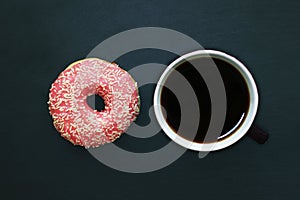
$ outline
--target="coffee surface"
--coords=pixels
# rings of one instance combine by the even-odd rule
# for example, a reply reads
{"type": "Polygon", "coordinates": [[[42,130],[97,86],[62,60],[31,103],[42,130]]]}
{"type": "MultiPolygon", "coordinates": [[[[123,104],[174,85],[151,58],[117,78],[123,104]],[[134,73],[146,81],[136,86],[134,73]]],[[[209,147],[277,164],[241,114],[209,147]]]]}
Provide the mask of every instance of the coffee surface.
{"type": "MultiPolygon", "coordinates": [[[[183,62],[175,68],[177,72],[171,72],[164,85],[174,85],[176,81],[172,76],[176,76],[172,73],[180,72],[192,87],[197,97],[197,105],[181,105],[181,108],[178,100],[173,92],[166,87],[163,87],[161,95],[161,104],[164,108],[166,112],[164,115],[169,126],[180,136],[191,141],[199,143],[208,142],[212,142],[223,139],[234,132],[242,123],[247,114],[249,106],[250,98],[246,82],[240,72],[236,69],[231,64],[220,59],[204,57],[195,59],[183,62]],[[226,93],[227,104],[225,121],[223,129],[218,138],[205,137],[210,123],[211,113],[211,101],[209,91],[205,82],[198,70],[201,67],[206,67],[208,70],[211,64],[217,66],[223,80],[226,93]],[[191,134],[190,132],[190,127],[180,127],[180,132],[178,131],[181,119],[181,113],[185,106],[199,106],[200,114],[200,119],[198,125],[197,133],[191,134]]],[[[185,98],[193,98],[188,96],[185,98]]]]}

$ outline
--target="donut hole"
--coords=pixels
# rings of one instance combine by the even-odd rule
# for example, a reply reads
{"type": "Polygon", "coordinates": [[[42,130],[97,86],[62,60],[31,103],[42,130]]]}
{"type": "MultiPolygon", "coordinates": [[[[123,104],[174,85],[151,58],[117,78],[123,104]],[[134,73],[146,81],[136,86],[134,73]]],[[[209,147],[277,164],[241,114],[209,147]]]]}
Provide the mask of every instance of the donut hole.
{"type": "Polygon", "coordinates": [[[96,94],[88,96],[86,101],[90,108],[94,109],[92,110],[103,111],[105,109],[105,105],[104,101],[102,97],[96,94]]]}

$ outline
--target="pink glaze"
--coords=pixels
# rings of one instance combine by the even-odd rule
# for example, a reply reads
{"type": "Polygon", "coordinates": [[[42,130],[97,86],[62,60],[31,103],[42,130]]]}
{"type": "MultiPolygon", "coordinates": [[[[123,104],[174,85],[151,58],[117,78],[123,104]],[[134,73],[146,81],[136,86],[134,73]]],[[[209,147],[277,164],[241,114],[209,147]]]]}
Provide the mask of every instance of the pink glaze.
{"type": "Polygon", "coordinates": [[[96,58],[89,58],[73,63],[59,75],[52,85],[49,95],[49,109],[53,119],[53,123],[56,129],[60,132],[61,136],[73,143],[75,145],[85,146],[86,148],[93,147],[97,147],[106,143],[114,142],[130,125],[136,118],[139,112],[139,98],[137,84],[127,72],[116,65],[96,58]],[[100,112],[92,109],[87,103],[87,97],[96,93],[103,98],[105,105],[105,109],[100,112]]]}

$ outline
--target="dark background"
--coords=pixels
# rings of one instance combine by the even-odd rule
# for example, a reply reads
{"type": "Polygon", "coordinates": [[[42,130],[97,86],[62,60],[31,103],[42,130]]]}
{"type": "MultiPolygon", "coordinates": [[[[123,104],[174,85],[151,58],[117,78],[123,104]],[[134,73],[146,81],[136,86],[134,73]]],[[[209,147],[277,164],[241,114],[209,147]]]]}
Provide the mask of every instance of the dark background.
{"type": "MultiPolygon", "coordinates": [[[[102,1],[98,0],[80,1],[33,0],[21,1],[1,1],[1,102],[2,109],[1,124],[2,155],[1,162],[2,173],[0,191],[1,199],[154,199],[187,199],[191,198],[208,199],[283,199],[300,198],[299,125],[299,77],[300,69],[298,60],[300,42],[299,38],[300,2],[275,0],[263,1],[215,1],[102,1]],[[260,94],[260,106],[256,122],[271,134],[267,144],[260,145],[246,137],[231,147],[220,151],[211,153],[203,159],[198,159],[196,152],[188,151],[178,160],[162,170],[143,174],[132,174],[120,172],[105,166],[92,157],[84,148],[75,147],[61,138],[52,125],[52,121],[47,109],[48,91],[51,84],[62,70],[71,62],[83,58],[100,42],[113,35],[125,30],[147,26],[165,27],[185,33],[196,40],[207,49],[215,49],[224,51],[235,56],[245,63],[253,74],[258,85],[260,94]]],[[[157,61],[167,64],[172,61],[172,56],[156,51],[149,51],[149,56],[146,52],[133,54],[130,59],[134,63],[157,61]]],[[[141,92],[145,105],[151,103],[151,87],[145,87],[141,92]]],[[[141,116],[140,123],[148,121],[144,110],[141,116]]],[[[136,142],[130,144],[134,150],[136,142]]]]}

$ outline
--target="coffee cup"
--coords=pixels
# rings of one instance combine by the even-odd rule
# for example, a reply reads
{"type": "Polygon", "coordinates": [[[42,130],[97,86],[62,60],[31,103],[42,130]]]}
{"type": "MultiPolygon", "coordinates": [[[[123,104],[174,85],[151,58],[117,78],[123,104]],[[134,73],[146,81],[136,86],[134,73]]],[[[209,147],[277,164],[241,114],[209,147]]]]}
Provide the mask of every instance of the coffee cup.
{"type": "Polygon", "coordinates": [[[250,129],[253,124],[258,108],[259,98],[257,87],[253,77],[244,64],[234,57],[223,52],[214,50],[198,50],[181,56],[171,63],[165,70],[161,76],[157,84],[154,95],[154,107],[155,115],[159,124],[166,135],[176,143],[188,149],[199,151],[213,151],[225,148],[235,143],[243,137],[250,129]]]}

